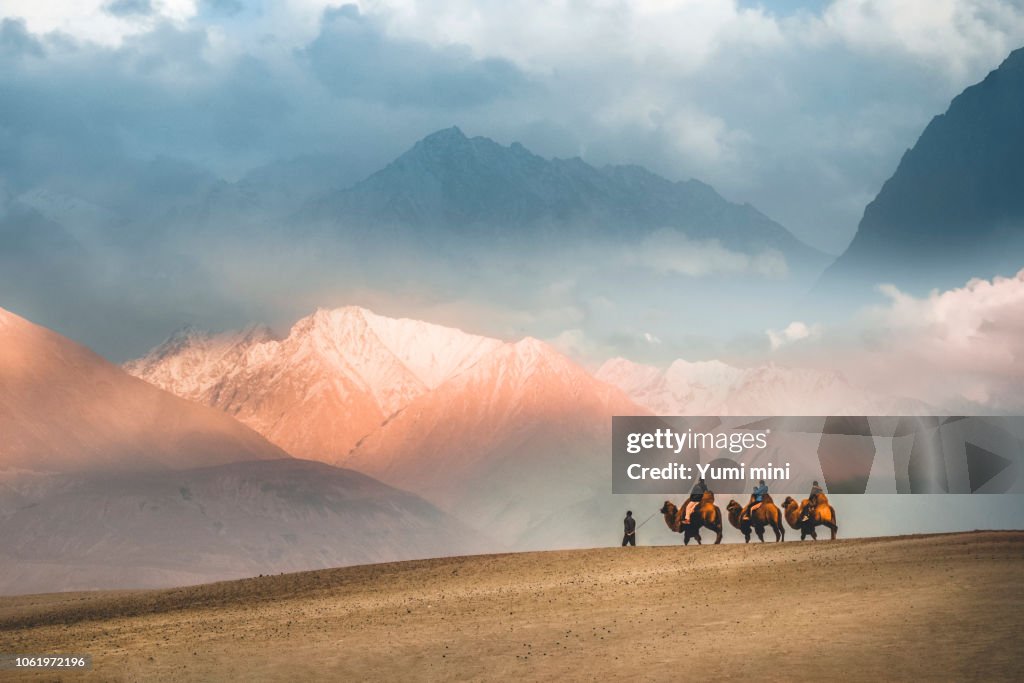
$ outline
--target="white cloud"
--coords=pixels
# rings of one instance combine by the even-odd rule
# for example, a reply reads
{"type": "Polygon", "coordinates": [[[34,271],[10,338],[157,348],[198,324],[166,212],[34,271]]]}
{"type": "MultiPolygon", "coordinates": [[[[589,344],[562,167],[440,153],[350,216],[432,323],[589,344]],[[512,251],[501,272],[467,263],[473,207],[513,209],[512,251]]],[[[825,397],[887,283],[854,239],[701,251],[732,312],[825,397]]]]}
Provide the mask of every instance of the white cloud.
{"type": "Polygon", "coordinates": [[[915,297],[890,286],[881,287],[889,302],[869,309],[846,325],[831,327],[827,335],[810,334],[800,346],[787,344],[789,337],[803,335],[804,329],[793,325],[777,335],[772,344],[780,361],[838,370],[859,386],[891,396],[913,398],[940,409],[967,414],[981,412],[1018,412],[1024,409],[1024,270],[1012,277],[998,277],[991,280],[972,280],[962,287],[915,297]]]}
{"type": "Polygon", "coordinates": [[[29,30],[37,34],[60,32],[82,40],[108,46],[119,46],[124,38],[149,31],[159,19],[182,23],[197,14],[196,0],[153,0],[150,4],[152,8],[152,16],[118,16],[106,10],[111,0],[4,0],[0,9],[0,17],[19,17],[24,19],[29,30]]]}
{"type": "Polygon", "coordinates": [[[1019,46],[1024,35],[1024,8],[1020,4],[996,0],[835,0],[826,9],[817,28],[820,37],[841,40],[854,49],[865,52],[883,50],[891,53],[908,55],[940,65],[952,76],[962,78],[974,64],[998,61],[1009,51],[1019,46]]]}
{"type": "Polygon", "coordinates": [[[959,393],[969,400],[1003,410],[1024,408],[1024,269],[1013,277],[998,277],[992,280],[971,280],[964,287],[943,292],[934,292],[924,298],[915,298],[889,286],[882,288],[890,299],[888,306],[871,311],[870,320],[880,331],[876,346],[879,350],[867,364],[879,381],[885,381],[885,363],[895,375],[894,381],[903,381],[918,392],[944,396],[949,400],[959,393]]]}
{"type": "Polygon", "coordinates": [[[625,250],[622,258],[625,264],[652,269],[657,272],[678,274],[696,277],[723,274],[745,274],[771,278],[783,278],[788,274],[788,268],[784,256],[777,251],[769,250],[753,255],[729,250],[716,240],[698,241],[689,239],[682,233],[672,230],[659,230],[646,237],[633,248],[625,250]]]}
{"type": "Polygon", "coordinates": [[[766,330],[772,350],[774,351],[785,345],[799,341],[819,337],[821,333],[821,327],[818,325],[809,325],[800,321],[793,321],[781,331],[766,330]]]}
{"type": "Polygon", "coordinates": [[[611,0],[541,3],[519,0],[480,2],[476,0],[428,0],[420,3],[401,0],[363,2],[364,9],[389,15],[392,32],[441,44],[464,43],[482,54],[501,57],[544,70],[590,65],[596,60],[616,61],[627,58],[631,63],[666,62],[685,70],[695,70],[725,42],[739,40],[745,43],[774,44],[781,40],[776,21],[762,9],[742,8],[733,0],[700,0],[617,2],[611,0]]]}

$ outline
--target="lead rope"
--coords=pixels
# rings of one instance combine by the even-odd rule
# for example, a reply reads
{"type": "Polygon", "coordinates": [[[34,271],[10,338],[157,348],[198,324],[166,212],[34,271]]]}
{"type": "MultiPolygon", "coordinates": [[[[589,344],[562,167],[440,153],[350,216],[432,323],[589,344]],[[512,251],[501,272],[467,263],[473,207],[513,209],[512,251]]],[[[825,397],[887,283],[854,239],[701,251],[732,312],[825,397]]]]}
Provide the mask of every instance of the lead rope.
{"type": "Polygon", "coordinates": [[[653,512],[645,521],[635,528],[638,530],[651,519],[656,515],[660,513],[657,512],[653,512]]]}

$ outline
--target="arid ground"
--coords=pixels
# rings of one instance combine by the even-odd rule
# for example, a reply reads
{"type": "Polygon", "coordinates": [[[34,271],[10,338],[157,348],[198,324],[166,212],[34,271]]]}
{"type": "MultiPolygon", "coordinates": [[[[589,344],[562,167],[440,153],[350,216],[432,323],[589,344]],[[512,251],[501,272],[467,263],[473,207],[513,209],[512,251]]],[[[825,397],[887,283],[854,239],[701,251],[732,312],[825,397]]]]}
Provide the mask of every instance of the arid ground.
{"type": "MultiPolygon", "coordinates": [[[[91,654],[95,663],[91,673],[61,673],[61,680],[397,680],[592,679],[667,680],[749,677],[796,679],[1018,679],[1024,666],[1024,532],[980,532],[963,534],[750,545],[618,548],[440,559],[282,575],[169,590],[38,595],[0,598],[0,652],[91,654]]],[[[24,675],[27,680],[56,680],[54,673],[24,675]]]]}

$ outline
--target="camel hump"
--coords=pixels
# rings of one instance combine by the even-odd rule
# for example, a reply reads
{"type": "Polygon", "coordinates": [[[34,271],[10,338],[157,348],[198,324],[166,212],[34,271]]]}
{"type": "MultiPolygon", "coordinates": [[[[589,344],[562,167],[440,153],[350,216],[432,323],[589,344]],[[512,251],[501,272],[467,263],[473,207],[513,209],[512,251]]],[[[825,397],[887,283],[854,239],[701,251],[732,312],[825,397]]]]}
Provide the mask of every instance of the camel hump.
{"type": "Polygon", "coordinates": [[[770,494],[765,494],[762,499],[762,503],[767,504],[775,505],[774,501],[771,496],[770,494]]]}
{"type": "Polygon", "coordinates": [[[823,505],[828,506],[829,502],[827,497],[825,493],[818,493],[817,496],[817,503],[819,507],[823,505]]]}
{"type": "Polygon", "coordinates": [[[703,493],[701,501],[703,503],[714,503],[715,499],[713,491],[708,490],[703,493]]]}

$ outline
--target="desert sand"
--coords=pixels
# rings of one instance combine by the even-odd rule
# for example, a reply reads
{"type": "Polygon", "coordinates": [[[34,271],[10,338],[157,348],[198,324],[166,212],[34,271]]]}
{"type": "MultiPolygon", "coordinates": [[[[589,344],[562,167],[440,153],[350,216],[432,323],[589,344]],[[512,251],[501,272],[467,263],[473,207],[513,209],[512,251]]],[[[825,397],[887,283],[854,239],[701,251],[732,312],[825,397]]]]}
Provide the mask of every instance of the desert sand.
{"type": "MultiPolygon", "coordinates": [[[[327,680],[587,680],[615,678],[642,681],[760,677],[792,679],[1020,679],[1024,656],[1019,639],[1024,630],[1024,531],[975,533],[775,544],[620,548],[478,556],[384,564],[265,577],[168,590],[56,594],[0,598],[0,652],[91,654],[92,672],[59,674],[62,680],[274,681],[327,680]]],[[[24,680],[57,680],[53,672],[25,675],[24,680]]]]}

